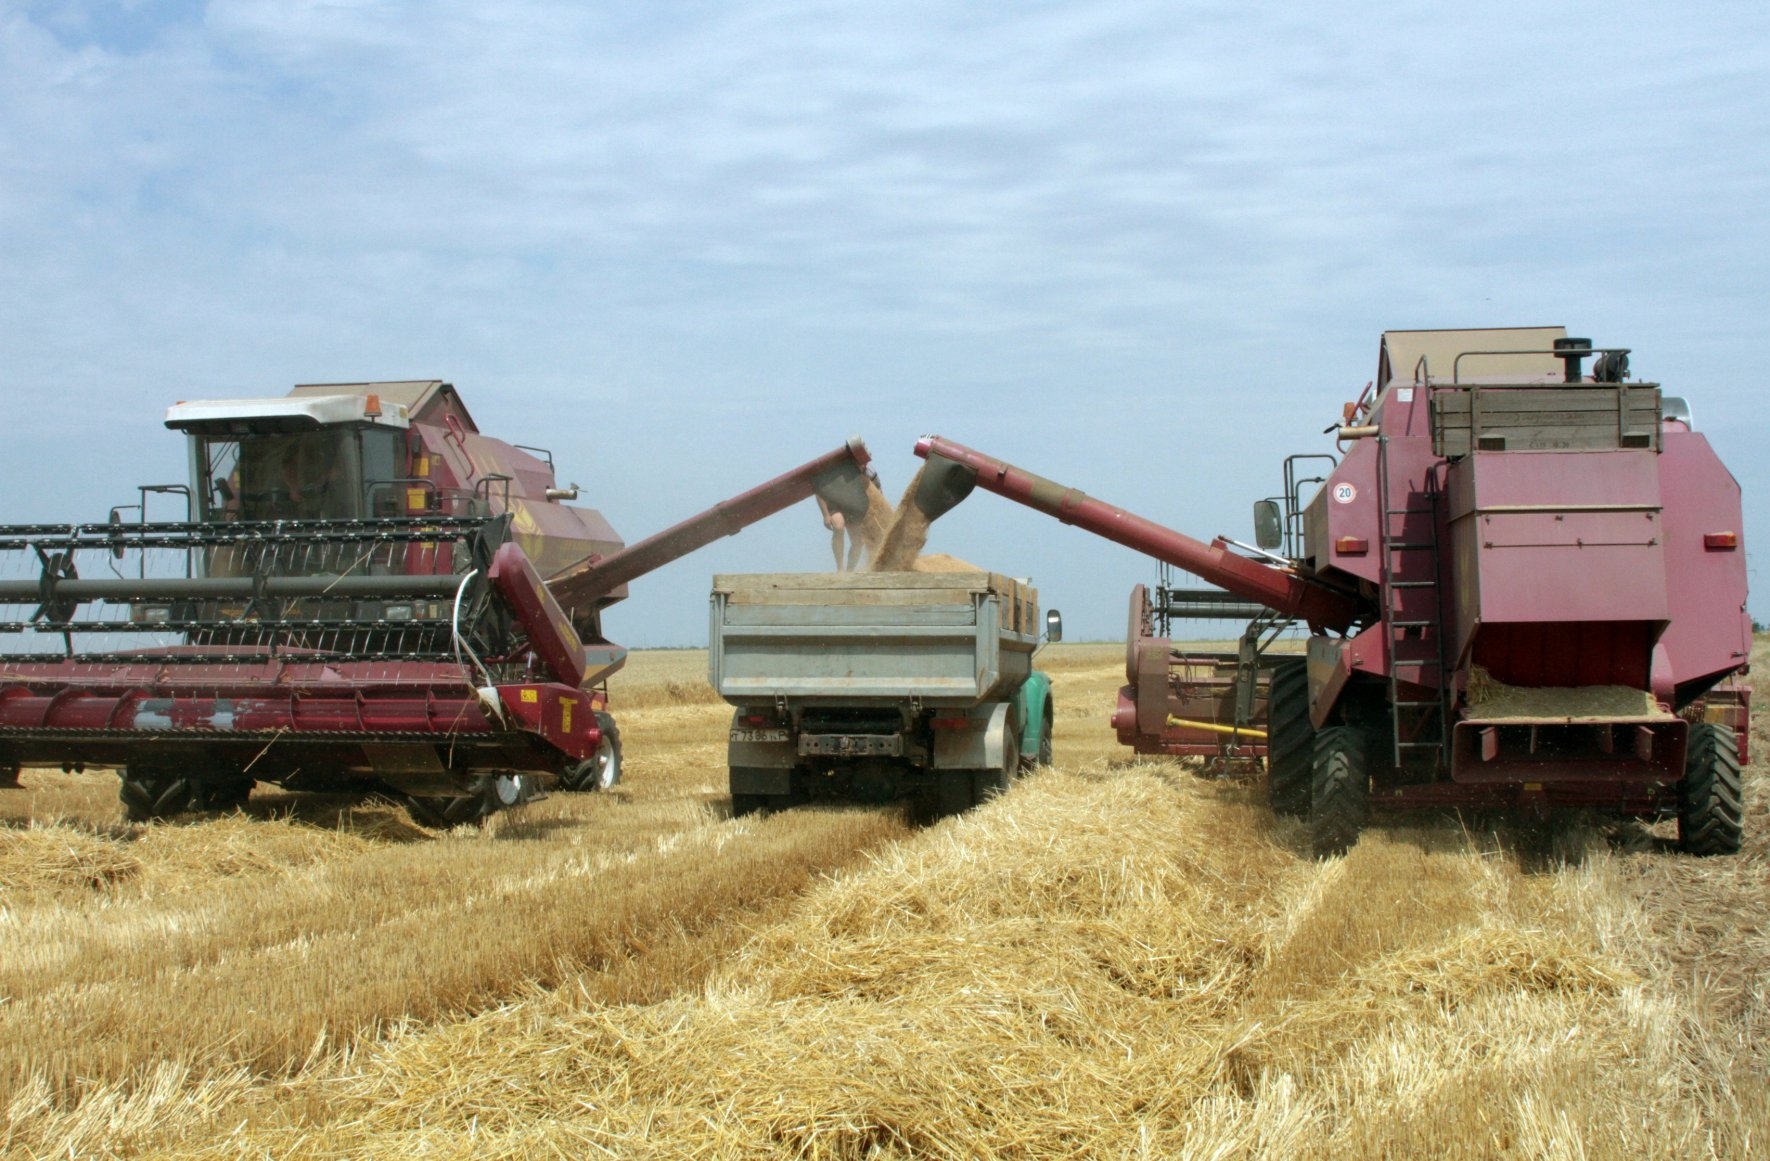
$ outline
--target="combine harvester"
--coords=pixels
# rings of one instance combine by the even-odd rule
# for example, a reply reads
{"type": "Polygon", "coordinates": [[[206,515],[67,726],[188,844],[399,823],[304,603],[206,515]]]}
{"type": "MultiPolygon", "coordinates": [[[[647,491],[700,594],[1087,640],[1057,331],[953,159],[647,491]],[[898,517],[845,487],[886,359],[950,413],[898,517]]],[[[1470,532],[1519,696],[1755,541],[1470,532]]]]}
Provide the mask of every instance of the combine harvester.
{"type": "Polygon", "coordinates": [[[481,435],[453,387],[439,380],[299,386],[286,398],[177,403],[165,423],[189,437],[191,484],[141,487],[139,503],[114,510],[106,524],[0,526],[0,776],[15,784],[21,765],[115,766],[127,815],[136,820],[236,806],[262,781],[293,790],[372,791],[399,796],[421,823],[452,826],[528,800],[545,787],[595,790],[619,779],[619,743],[605,685],[626,654],[602,634],[601,616],[635,578],[816,493],[857,521],[866,511],[866,449],[858,440],[628,549],[598,512],[569,505],[579,489],[557,487],[551,454],[481,435]],[[150,498],[183,500],[184,520],[149,522],[150,498]]]}
{"type": "Polygon", "coordinates": [[[1394,808],[1491,807],[1541,814],[1553,808],[1582,808],[1624,818],[1677,818],[1681,849],[1702,856],[1737,852],[1742,832],[1741,768],[1750,700],[1742,684],[1751,646],[1739,488],[1677,399],[1629,378],[1626,349],[1597,349],[1555,327],[1530,329],[1390,332],[1383,336],[1374,388],[1345,409],[1337,433],[1346,452],[1311,499],[1256,504],[1257,549],[1221,538],[1206,544],[937,436],[922,439],[915,450],[930,461],[915,502],[932,520],[980,486],[1161,560],[1309,628],[1306,661],[1269,656],[1268,786],[1275,811],[1307,817],[1318,853],[1341,852],[1354,842],[1374,803],[1394,808]]]}

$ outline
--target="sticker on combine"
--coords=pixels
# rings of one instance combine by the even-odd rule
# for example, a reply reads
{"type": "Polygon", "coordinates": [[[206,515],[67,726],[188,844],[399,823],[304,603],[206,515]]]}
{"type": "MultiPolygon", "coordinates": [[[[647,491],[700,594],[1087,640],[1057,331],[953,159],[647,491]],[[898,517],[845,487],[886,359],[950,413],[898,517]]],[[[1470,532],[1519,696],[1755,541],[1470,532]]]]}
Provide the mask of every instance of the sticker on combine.
{"type": "Polygon", "coordinates": [[[1332,495],[1335,502],[1342,504],[1350,504],[1357,498],[1357,491],[1356,486],[1349,482],[1342,482],[1335,485],[1332,490],[1332,495]]]}

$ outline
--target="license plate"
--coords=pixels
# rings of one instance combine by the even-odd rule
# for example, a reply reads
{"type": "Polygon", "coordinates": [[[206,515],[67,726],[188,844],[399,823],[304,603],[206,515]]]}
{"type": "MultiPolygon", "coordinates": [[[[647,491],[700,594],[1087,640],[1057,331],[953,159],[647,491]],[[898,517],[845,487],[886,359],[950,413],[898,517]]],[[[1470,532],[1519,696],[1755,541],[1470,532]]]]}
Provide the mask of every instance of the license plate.
{"type": "Polygon", "coordinates": [[[730,740],[739,742],[784,743],[789,741],[789,731],[784,728],[769,728],[767,729],[733,729],[730,733],[730,740]]]}

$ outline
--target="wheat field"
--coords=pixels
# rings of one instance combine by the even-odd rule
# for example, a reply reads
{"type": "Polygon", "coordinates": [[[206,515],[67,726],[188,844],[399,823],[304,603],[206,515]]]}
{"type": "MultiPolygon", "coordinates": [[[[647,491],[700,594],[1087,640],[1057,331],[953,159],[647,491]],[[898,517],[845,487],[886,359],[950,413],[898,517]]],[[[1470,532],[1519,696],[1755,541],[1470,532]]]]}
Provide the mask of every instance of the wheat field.
{"type": "Polygon", "coordinates": [[[895,810],[804,810],[733,821],[723,793],[725,708],[704,685],[704,652],[638,654],[611,691],[626,745],[625,784],[609,795],[557,795],[479,828],[428,833],[391,806],[256,792],[247,815],[134,827],[120,822],[114,775],[25,771],[23,789],[0,791],[0,1150],[31,1157],[1449,1157],[1742,1157],[1770,1151],[1770,824],[1759,730],[1748,780],[1747,848],[1738,858],[1698,861],[1668,853],[1663,830],[1576,820],[1520,832],[1447,817],[1385,819],[1344,858],[1313,862],[1299,824],[1274,822],[1256,781],[1207,780],[1180,763],[1131,759],[1106,725],[1122,670],[1122,646],[1061,645],[1040,654],[1057,696],[1057,763],[967,816],[912,830],[895,810]]]}

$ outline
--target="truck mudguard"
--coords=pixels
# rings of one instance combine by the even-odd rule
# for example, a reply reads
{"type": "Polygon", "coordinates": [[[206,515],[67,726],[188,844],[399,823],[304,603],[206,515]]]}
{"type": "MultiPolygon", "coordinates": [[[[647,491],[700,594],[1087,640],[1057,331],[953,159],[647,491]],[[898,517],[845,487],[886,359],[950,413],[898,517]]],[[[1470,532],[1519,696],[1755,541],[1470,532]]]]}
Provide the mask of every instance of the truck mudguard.
{"type": "Polygon", "coordinates": [[[936,730],[934,734],[934,750],[930,766],[937,769],[974,769],[998,770],[1006,768],[1018,752],[1015,742],[1008,737],[1011,702],[998,702],[989,705],[988,717],[982,716],[983,705],[973,711],[966,728],[936,730]]]}
{"type": "Polygon", "coordinates": [[[1049,677],[1041,671],[1033,670],[1022,685],[1017,698],[1021,728],[1018,751],[1022,756],[1036,761],[1038,757],[1042,724],[1050,703],[1051,685],[1049,677]]]}

